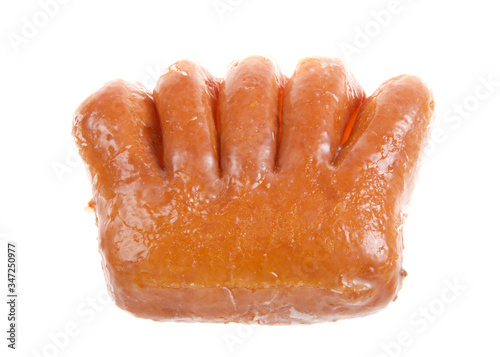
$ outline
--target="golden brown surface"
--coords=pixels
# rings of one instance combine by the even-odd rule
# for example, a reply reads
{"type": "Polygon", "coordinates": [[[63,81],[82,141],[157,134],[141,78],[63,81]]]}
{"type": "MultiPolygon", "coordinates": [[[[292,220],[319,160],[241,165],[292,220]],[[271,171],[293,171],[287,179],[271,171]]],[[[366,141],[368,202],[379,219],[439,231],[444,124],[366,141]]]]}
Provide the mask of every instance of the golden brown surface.
{"type": "Polygon", "coordinates": [[[419,159],[428,134],[434,103],[429,89],[415,76],[403,75],[387,81],[367,100],[363,90],[338,59],[310,58],[301,61],[290,79],[286,78],[272,60],[259,57],[250,57],[230,65],[224,80],[217,79],[197,64],[187,61],[175,62],[160,78],[152,95],[140,85],[119,80],[110,82],[83,102],[75,115],[73,133],[91,175],[103,265],[109,290],[118,306],[138,316],[156,320],[242,322],[270,324],[306,323],[329,321],[374,313],[395,299],[405,274],[402,268],[402,211],[412,191],[419,159]],[[354,120],[352,131],[345,127],[354,120]]]}

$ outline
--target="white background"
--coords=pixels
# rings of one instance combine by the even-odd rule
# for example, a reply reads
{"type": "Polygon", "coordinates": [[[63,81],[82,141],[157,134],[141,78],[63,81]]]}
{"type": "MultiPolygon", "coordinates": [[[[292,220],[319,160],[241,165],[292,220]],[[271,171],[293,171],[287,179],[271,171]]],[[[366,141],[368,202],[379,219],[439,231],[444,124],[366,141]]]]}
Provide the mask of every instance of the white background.
{"type": "Polygon", "coordinates": [[[0,303],[0,356],[12,353],[6,348],[7,311],[4,301],[6,282],[6,241],[17,241],[19,266],[18,349],[11,355],[28,356],[195,356],[254,356],[259,355],[320,356],[498,356],[499,292],[499,170],[500,28],[499,13],[491,0],[459,1],[406,0],[394,1],[266,1],[262,0],[132,1],[61,0],[58,6],[41,6],[54,0],[2,1],[0,11],[1,34],[0,177],[0,303]],[[104,83],[115,78],[141,81],[151,88],[160,70],[182,57],[197,60],[220,77],[231,60],[254,54],[271,55],[289,76],[300,57],[315,55],[342,57],[369,94],[386,79],[405,72],[421,76],[435,92],[437,117],[431,141],[406,220],[404,266],[410,272],[397,301],[381,312],[369,317],[312,326],[270,327],[257,326],[244,329],[239,325],[160,323],[135,318],[107,301],[98,252],[93,214],[83,210],[92,193],[83,165],[75,156],[70,134],[72,115],[79,103],[104,83]]]}

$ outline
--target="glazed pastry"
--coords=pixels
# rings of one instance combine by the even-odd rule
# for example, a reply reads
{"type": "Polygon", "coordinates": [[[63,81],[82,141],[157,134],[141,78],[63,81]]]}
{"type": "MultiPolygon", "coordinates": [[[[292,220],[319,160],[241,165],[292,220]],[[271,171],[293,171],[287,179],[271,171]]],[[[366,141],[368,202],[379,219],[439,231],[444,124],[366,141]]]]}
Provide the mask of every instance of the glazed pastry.
{"type": "Polygon", "coordinates": [[[416,76],[404,75],[388,80],[369,98],[340,60],[327,58],[308,58],[301,61],[289,80],[272,60],[255,56],[231,64],[224,79],[216,78],[198,64],[188,61],[176,62],[160,77],[152,94],[139,84],[115,79],[81,103],[74,118],[73,134],[90,174],[102,262],[109,290],[117,305],[139,317],[167,321],[236,322],[267,324],[314,323],[366,315],[376,312],[395,299],[406,274],[402,267],[404,208],[411,194],[434,108],[432,93],[416,76]]]}

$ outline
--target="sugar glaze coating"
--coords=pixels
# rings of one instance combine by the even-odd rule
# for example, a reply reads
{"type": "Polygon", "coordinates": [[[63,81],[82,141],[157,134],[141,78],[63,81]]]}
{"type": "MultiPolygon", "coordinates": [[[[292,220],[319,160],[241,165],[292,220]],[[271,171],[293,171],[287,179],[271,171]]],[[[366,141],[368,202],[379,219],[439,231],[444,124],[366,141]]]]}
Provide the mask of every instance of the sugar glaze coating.
{"type": "Polygon", "coordinates": [[[268,58],[254,56],[232,63],[223,79],[216,78],[198,64],[186,60],[171,65],[159,79],[152,94],[141,85],[120,80],[111,81],[83,102],[75,113],[73,133],[91,178],[102,263],[110,293],[118,306],[140,317],[165,321],[236,322],[268,324],[315,323],[366,315],[378,311],[396,298],[405,274],[402,268],[402,239],[403,211],[412,192],[422,151],[427,139],[434,106],[432,94],[422,80],[410,75],[398,76],[383,83],[372,96],[366,98],[363,89],[339,60],[327,58],[302,59],[289,79],[282,74],[276,63],[268,58]]]}

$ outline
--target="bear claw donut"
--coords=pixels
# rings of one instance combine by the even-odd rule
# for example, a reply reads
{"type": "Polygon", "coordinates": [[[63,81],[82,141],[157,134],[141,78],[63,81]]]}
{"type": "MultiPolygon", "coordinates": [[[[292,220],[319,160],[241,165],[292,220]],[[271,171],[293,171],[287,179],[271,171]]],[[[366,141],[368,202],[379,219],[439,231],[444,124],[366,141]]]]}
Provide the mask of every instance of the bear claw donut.
{"type": "Polygon", "coordinates": [[[427,86],[415,76],[403,75],[387,80],[369,98],[340,60],[328,58],[307,58],[300,61],[291,77],[286,78],[272,59],[254,56],[232,63],[223,79],[216,78],[197,63],[182,60],[170,66],[160,77],[152,94],[140,84],[118,80],[112,81],[86,99],[77,109],[73,123],[73,135],[88,169],[93,189],[92,205],[97,217],[99,249],[109,292],[119,307],[139,317],[162,321],[234,322],[268,324],[315,323],[368,315],[381,309],[395,299],[406,274],[402,267],[404,209],[412,191],[434,110],[433,96],[427,86]]]}

